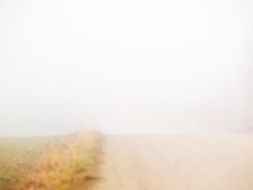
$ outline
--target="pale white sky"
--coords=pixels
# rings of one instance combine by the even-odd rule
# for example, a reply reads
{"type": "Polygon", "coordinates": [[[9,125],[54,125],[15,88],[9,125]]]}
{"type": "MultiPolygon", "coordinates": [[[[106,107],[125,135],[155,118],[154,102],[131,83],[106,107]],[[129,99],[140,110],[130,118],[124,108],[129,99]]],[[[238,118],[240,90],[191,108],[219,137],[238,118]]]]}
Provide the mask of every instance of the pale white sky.
{"type": "Polygon", "coordinates": [[[253,1],[249,0],[175,0],[171,1],[159,0],[130,0],[126,1],[108,0],[0,0],[0,135],[7,135],[52,134],[69,132],[77,129],[81,126],[87,127],[94,126],[105,132],[142,133],[189,132],[223,132],[246,131],[253,126],[253,28],[253,1]]]}

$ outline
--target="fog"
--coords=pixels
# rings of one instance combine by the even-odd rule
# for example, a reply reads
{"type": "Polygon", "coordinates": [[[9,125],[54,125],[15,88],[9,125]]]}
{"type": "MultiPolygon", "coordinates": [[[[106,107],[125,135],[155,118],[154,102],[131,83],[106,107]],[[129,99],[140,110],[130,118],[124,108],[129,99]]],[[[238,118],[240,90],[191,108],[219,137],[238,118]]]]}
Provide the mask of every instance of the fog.
{"type": "Polygon", "coordinates": [[[5,136],[28,135],[42,135],[66,133],[82,128],[95,128],[107,133],[155,133],[246,132],[253,131],[253,8],[253,2],[249,0],[237,0],[233,1],[221,0],[174,0],[170,1],[160,0],[130,0],[126,1],[106,0],[68,0],[0,0],[0,135],[5,136]]]}

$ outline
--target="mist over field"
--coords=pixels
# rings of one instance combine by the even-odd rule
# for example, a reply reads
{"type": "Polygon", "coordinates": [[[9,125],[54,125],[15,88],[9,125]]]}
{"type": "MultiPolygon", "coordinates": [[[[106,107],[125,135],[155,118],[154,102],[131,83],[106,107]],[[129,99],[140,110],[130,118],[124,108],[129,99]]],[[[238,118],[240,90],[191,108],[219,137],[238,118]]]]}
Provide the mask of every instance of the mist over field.
{"type": "Polygon", "coordinates": [[[236,1],[216,0],[177,0],[169,1],[161,0],[155,1],[133,0],[123,1],[109,0],[77,1],[37,0],[0,0],[0,136],[41,135],[67,133],[82,128],[96,128],[106,133],[184,133],[207,132],[253,132],[253,21],[253,2],[249,0],[236,1]]]}

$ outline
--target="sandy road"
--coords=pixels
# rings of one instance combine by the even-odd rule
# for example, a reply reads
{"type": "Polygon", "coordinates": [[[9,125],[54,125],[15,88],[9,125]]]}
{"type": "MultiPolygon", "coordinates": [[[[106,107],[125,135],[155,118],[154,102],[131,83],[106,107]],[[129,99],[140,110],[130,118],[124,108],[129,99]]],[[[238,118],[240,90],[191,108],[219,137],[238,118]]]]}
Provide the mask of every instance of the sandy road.
{"type": "Polygon", "coordinates": [[[247,135],[225,135],[221,136],[181,135],[170,135],[166,136],[107,136],[104,149],[104,163],[102,166],[102,179],[96,186],[95,190],[253,190],[253,136],[247,135]]]}

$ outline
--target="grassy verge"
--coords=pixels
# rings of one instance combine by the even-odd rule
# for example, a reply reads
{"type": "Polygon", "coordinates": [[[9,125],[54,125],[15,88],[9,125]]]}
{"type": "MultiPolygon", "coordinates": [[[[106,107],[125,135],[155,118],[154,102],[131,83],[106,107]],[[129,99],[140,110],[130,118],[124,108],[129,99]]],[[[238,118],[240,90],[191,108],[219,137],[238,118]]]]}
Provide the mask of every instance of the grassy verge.
{"type": "Polygon", "coordinates": [[[101,148],[101,136],[94,132],[80,132],[62,137],[55,137],[36,139],[38,138],[14,139],[4,139],[0,140],[0,167],[5,169],[0,171],[0,190],[54,190],[87,189],[91,182],[98,178],[98,165],[101,148]]]}

